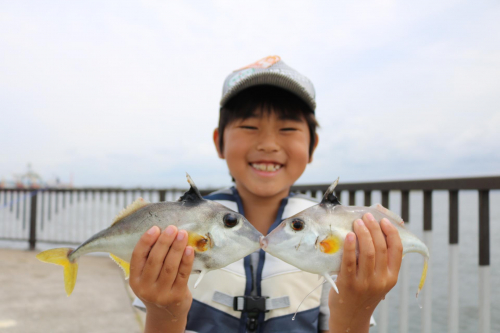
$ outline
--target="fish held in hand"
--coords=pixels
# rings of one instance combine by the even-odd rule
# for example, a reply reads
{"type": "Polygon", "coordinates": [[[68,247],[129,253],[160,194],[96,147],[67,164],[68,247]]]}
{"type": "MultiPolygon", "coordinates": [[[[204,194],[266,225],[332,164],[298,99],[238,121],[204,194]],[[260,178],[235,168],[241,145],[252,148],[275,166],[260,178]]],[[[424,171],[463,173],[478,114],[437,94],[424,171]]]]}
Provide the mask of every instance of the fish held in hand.
{"type": "Polygon", "coordinates": [[[244,257],[260,248],[259,240],[262,235],[252,226],[244,216],[216,202],[204,199],[188,174],[187,179],[190,185],[190,189],[180,197],[178,201],[170,202],[149,203],[140,198],[121,212],[110,227],[94,235],[75,249],[67,248],[60,248],[48,250],[40,253],[36,256],[41,261],[60,265],[64,267],[65,290],[68,296],[72,293],[76,280],[78,267],[77,260],[83,255],[94,252],[109,252],[111,257],[123,270],[127,279],[129,275],[131,257],[136,244],[144,233],[154,226],[158,226],[162,231],[170,225],[175,225],[178,229],[188,231],[188,245],[193,247],[195,254],[192,273],[200,273],[195,288],[207,272],[224,267],[244,257]]]}
{"type": "Polygon", "coordinates": [[[327,280],[338,293],[338,289],[330,276],[339,272],[341,266],[344,240],[347,234],[353,231],[353,222],[367,213],[371,213],[378,222],[383,218],[388,219],[397,229],[403,245],[403,256],[408,253],[421,253],[424,257],[424,267],[417,293],[417,297],[425,282],[429,257],[429,251],[425,244],[405,228],[403,220],[396,214],[390,211],[379,204],[368,207],[342,206],[334,193],[338,178],[326,191],[320,204],[311,207],[293,216],[282,221],[278,227],[265,237],[261,238],[261,247],[270,254],[304,271],[321,275],[327,280]]]}

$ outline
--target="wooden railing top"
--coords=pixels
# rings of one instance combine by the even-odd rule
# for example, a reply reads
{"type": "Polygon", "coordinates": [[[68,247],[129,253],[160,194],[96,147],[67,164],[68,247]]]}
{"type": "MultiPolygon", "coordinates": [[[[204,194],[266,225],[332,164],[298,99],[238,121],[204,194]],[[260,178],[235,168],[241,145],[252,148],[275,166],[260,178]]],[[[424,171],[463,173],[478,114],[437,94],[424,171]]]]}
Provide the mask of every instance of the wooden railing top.
{"type": "MultiPolygon", "coordinates": [[[[335,190],[347,190],[352,191],[359,190],[402,190],[404,191],[415,190],[495,190],[500,189],[500,176],[490,176],[486,177],[451,178],[439,179],[408,180],[396,181],[361,182],[349,183],[342,183],[341,180],[335,190]]],[[[0,188],[0,191],[22,191],[22,192],[39,190],[63,192],[75,191],[78,192],[111,192],[134,191],[140,192],[159,191],[175,191],[184,192],[189,188],[187,186],[182,188],[172,187],[174,188],[145,188],[99,187],[58,188],[26,188],[22,189],[8,188],[0,188]]],[[[296,185],[292,186],[292,191],[325,191],[331,184],[308,184],[304,185],[296,185]]],[[[206,194],[218,189],[217,187],[212,189],[200,189],[201,194],[206,194]]]]}
{"type": "MultiPolygon", "coordinates": [[[[401,181],[360,182],[358,183],[345,183],[339,182],[335,190],[409,190],[489,190],[500,189],[500,176],[490,176],[488,177],[452,178],[444,179],[407,180],[401,181]]],[[[329,185],[323,185],[297,185],[292,187],[292,190],[299,191],[313,190],[326,191],[329,185]]]]}

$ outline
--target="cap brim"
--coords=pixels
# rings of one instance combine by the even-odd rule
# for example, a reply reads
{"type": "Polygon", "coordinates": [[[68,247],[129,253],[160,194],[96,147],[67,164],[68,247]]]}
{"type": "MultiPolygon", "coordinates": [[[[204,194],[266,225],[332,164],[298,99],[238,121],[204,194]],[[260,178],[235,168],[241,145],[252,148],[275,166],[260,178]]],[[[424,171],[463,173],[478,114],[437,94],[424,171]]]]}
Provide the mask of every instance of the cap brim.
{"type": "Polygon", "coordinates": [[[314,98],[306,91],[304,87],[289,77],[281,73],[263,72],[258,72],[250,75],[233,86],[224,96],[220,101],[220,105],[224,106],[229,100],[240,92],[250,87],[261,85],[272,85],[289,91],[295,94],[303,100],[311,109],[314,112],[316,105],[314,98]]]}

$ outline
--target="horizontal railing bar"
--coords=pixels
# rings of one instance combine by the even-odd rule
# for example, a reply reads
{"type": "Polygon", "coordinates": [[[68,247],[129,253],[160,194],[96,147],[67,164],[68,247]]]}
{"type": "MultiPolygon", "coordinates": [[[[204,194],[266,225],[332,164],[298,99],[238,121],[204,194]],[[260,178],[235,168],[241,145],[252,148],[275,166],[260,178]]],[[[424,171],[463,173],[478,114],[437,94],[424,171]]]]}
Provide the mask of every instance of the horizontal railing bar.
{"type": "MultiPolygon", "coordinates": [[[[127,192],[158,192],[164,190],[171,192],[183,192],[187,191],[190,187],[180,188],[89,188],[85,187],[65,188],[55,188],[47,187],[45,188],[26,188],[22,189],[10,188],[0,188],[0,192],[53,192],[57,193],[70,192],[88,192],[111,193],[116,192],[120,193],[127,192]]],[[[207,192],[209,193],[218,190],[218,188],[212,189],[200,189],[200,193],[203,192],[207,192]]]]}
{"type": "MultiPolygon", "coordinates": [[[[336,188],[338,190],[488,190],[500,189],[500,176],[495,176],[491,177],[458,178],[442,179],[431,179],[421,180],[399,181],[376,182],[354,183],[339,183],[336,188]]],[[[292,190],[299,191],[306,189],[319,190],[324,192],[329,186],[329,184],[320,185],[311,184],[313,185],[298,185],[292,186],[292,190]]]]}
{"type": "Polygon", "coordinates": [[[56,244],[60,244],[77,245],[75,246],[82,244],[82,242],[68,241],[53,240],[47,239],[37,239],[37,243],[41,243],[56,244]]]}
{"type": "Polygon", "coordinates": [[[5,241],[22,241],[26,242],[26,240],[27,240],[25,236],[21,236],[19,237],[0,237],[0,240],[5,241]]]}
{"type": "MultiPolygon", "coordinates": [[[[365,182],[353,183],[339,183],[335,189],[340,191],[347,190],[351,191],[364,190],[402,190],[406,191],[411,190],[495,190],[500,189],[500,176],[491,176],[487,177],[452,178],[442,179],[428,179],[418,180],[396,181],[365,182]]],[[[176,192],[185,192],[188,188],[187,186],[182,188],[99,188],[51,188],[29,189],[0,188],[0,192],[19,191],[23,192],[40,191],[69,192],[83,192],[87,191],[106,192],[129,192],[152,191],[157,192],[161,191],[176,192]]],[[[291,190],[300,192],[309,190],[314,191],[326,191],[330,184],[308,184],[304,185],[294,185],[291,190]]],[[[202,194],[211,192],[217,190],[217,188],[200,190],[202,194]]]]}

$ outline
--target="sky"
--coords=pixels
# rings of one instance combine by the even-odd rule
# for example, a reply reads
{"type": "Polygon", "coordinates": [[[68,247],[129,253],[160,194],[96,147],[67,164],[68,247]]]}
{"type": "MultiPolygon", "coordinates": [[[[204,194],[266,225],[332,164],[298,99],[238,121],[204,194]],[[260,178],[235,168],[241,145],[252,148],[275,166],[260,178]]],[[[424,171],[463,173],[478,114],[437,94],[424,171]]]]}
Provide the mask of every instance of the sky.
{"type": "Polygon", "coordinates": [[[225,163],[218,158],[212,140],[212,133],[217,124],[223,79],[232,71],[270,55],[279,55],[284,62],[309,78],[315,86],[320,140],[312,162],[297,184],[329,183],[338,177],[344,182],[500,175],[500,3],[496,1],[216,1],[16,1],[0,0],[0,179],[12,180],[14,175],[25,172],[28,164],[46,180],[73,181],[74,186],[167,187],[185,187],[185,171],[190,174],[199,187],[220,187],[232,184],[225,163]]]}

